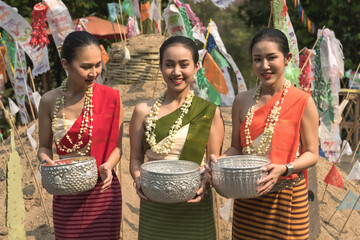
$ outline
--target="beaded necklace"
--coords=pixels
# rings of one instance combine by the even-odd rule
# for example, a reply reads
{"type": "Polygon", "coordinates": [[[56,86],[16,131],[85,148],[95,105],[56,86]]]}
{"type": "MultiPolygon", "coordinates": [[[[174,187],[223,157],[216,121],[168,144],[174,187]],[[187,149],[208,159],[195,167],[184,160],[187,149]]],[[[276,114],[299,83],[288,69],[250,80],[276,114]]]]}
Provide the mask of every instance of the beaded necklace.
{"type": "Polygon", "coordinates": [[[190,91],[185,100],[183,104],[180,108],[181,113],[177,120],[175,121],[174,125],[170,128],[169,133],[165,140],[161,146],[157,146],[155,130],[156,126],[156,122],[158,119],[159,108],[161,107],[161,103],[163,102],[165,97],[165,93],[161,94],[154,104],[146,120],[146,132],[145,130],[146,141],[150,144],[151,150],[158,154],[162,155],[166,155],[173,149],[175,145],[176,135],[182,124],[183,117],[187,114],[192,102],[194,96],[194,92],[190,91]]]}
{"type": "MultiPolygon", "coordinates": [[[[64,152],[69,153],[77,152],[79,155],[84,156],[90,149],[92,141],[91,140],[93,125],[92,127],[93,117],[93,107],[92,103],[93,91],[93,87],[91,87],[86,91],[85,96],[82,119],[78,136],[74,143],[66,132],[65,137],[71,145],[74,145],[70,149],[60,142],[61,140],[54,135],[54,140],[59,150],[64,152]],[[87,144],[84,152],[79,151],[83,143],[82,138],[85,133],[89,128],[89,140],[87,144]]],[[[57,124],[57,114],[60,109],[60,103],[63,109],[62,117],[64,122],[66,121],[64,107],[65,109],[65,95],[67,79],[62,82],[61,88],[62,96],[57,98],[54,111],[52,122],[52,130],[54,134],[57,124]]],[[[66,130],[65,127],[64,125],[64,130],[66,130]]]]}
{"type": "Polygon", "coordinates": [[[285,82],[283,86],[284,90],[283,91],[281,100],[276,101],[266,121],[265,127],[261,141],[257,149],[254,149],[252,146],[253,140],[251,139],[250,130],[249,128],[251,124],[253,119],[255,106],[258,102],[260,98],[261,84],[254,93],[255,104],[249,109],[246,116],[245,129],[246,141],[246,145],[244,149],[247,154],[263,155],[268,151],[272,138],[274,131],[275,126],[280,114],[281,106],[284,101],[286,95],[291,84],[289,80],[285,80],[285,82]]]}

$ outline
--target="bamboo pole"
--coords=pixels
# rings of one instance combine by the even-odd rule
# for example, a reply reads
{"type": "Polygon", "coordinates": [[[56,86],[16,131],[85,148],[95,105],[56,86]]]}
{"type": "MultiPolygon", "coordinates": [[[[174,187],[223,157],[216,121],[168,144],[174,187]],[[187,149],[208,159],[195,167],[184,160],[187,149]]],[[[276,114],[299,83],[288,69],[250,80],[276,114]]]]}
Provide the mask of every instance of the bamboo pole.
{"type": "MultiPolygon", "coordinates": [[[[360,64],[359,62],[359,64],[354,75],[353,79],[349,88],[350,90],[351,88],[352,87],[355,80],[357,74],[359,70],[360,64]]],[[[346,98],[347,99],[348,99],[350,92],[348,92],[346,98]]]]}
{"type": "MultiPolygon", "coordinates": [[[[118,0],[120,9],[120,14],[123,27],[124,25],[124,21],[122,11],[121,1],[119,0],[118,0]]],[[[126,32],[124,35],[124,40],[126,41],[127,40],[126,36],[126,32]]]]}
{"type": "Polygon", "coordinates": [[[31,70],[30,66],[29,68],[28,66],[28,71],[30,78],[33,92],[36,92],[36,90],[33,77],[31,70]]]}
{"type": "Polygon", "coordinates": [[[340,236],[342,232],[350,217],[358,202],[360,198],[360,196],[359,196],[356,201],[347,219],[346,220],[346,221],[341,230],[339,234],[339,236],[340,236]]]}
{"type": "Polygon", "coordinates": [[[269,18],[268,22],[268,26],[266,27],[270,28],[271,20],[274,12],[273,11],[273,0],[271,0],[270,5],[270,9],[271,9],[269,18]]]}
{"type": "MultiPolygon", "coordinates": [[[[323,26],[323,27],[314,44],[311,50],[311,52],[313,51],[316,46],[316,45],[318,41],[322,35],[323,32],[325,28],[325,26],[323,26]]],[[[310,58],[311,54],[309,54],[305,62],[304,63],[304,64],[301,69],[301,73],[303,70],[310,58]]]]}
{"type": "Polygon", "coordinates": [[[328,185],[327,183],[322,197],[321,203],[322,202],[323,202],[326,190],[327,190],[328,185]]]}
{"type": "Polygon", "coordinates": [[[31,161],[25,149],[24,145],[18,132],[14,125],[13,120],[12,122],[11,114],[9,117],[9,115],[3,104],[3,103],[0,98],[0,105],[4,112],[5,116],[5,117],[9,122],[15,133],[20,142],[21,147],[27,160],[33,175],[35,183],[39,192],[40,196],[40,198],[44,212],[46,216],[49,227],[51,226],[51,223],[50,218],[47,212],[45,207],[45,203],[39,183],[36,177],[36,173],[35,172],[31,161]]]}
{"type": "Polygon", "coordinates": [[[330,219],[326,222],[325,223],[329,224],[330,222],[330,221],[334,215],[337,211],[337,208],[331,216],[330,219]]]}
{"type": "Polygon", "coordinates": [[[162,17],[161,14],[161,0],[158,1],[159,15],[159,23],[158,27],[159,31],[159,34],[162,35],[161,22],[162,17]]]}
{"type": "Polygon", "coordinates": [[[335,163],[335,166],[339,160],[340,159],[343,152],[350,139],[352,136],[352,135],[357,128],[360,122],[360,119],[358,119],[358,120],[348,135],[346,139],[346,143],[344,145],[341,149],[339,156],[335,163]]]}

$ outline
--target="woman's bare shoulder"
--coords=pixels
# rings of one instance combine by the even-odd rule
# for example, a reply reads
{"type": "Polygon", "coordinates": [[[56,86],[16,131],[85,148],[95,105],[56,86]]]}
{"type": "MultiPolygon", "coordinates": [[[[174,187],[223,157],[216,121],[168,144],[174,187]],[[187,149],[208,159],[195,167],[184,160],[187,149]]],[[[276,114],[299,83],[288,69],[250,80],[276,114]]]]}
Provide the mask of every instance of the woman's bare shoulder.
{"type": "Polygon", "coordinates": [[[61,94],[60,88],[56,88],[56,89],[51,90],[47,92],[41,97],[41,101],[43,104],[50,105],[55,104],[57,99],[61,94]]]}
{"type": "Polygon", "coordinates": [[[149,114],[150,111],[156,100],[148,100],[150,101],[142,102],[140,103],[135,106],[134,110],[133,115],[140,116],[144,117],[149,114]]]}
{"type": "Polygon", "coordinates": [[[252,99],[255,89],[249,89],[251,90],[241,92],[237,94],[237,95],[234,101],[234,104],[240,104],[248,101],[252,99]]]}

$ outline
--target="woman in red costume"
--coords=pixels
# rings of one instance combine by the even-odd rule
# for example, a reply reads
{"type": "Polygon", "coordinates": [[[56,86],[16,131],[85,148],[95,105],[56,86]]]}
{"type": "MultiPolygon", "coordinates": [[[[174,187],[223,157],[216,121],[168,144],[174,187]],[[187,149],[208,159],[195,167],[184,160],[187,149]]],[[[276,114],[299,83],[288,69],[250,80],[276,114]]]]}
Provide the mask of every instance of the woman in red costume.
{"type": "Polygon", "coordinates": [[[99,173],[99,179],[94,189],[74,195],[53,196],[53,219],[56,239],[119,239],[120,234],[121,212],[122,202],[120,184],[113,170],[119,161],[122,153],[121,140],[122,134],[123,112],[119,92],[111,88],[94,83],[101,72],[101,50],[97,39],[87,32],[72,32],[65,39],[61,52],[61,64],[68,74],[68,78],[63,81],[62,86],[46,93],[41,99],[39,117],[39,146],[38,157],[40,161],[44,161],[53,165],[52,143],[55,143],[57,154],[62,158],[85,156],[93,156],[96,160],[99,173]]]}
{"type": "MultiPolygon", "coordinates": [[[[263,179],[258,181],[260,197],[245,199],[238,199],[234,201],[232,239],[309,239],[309,228],[307,178],[307,169],[316,164],[318,157],[318,114],[314,101],[309,94],[293,86],[284,76],[284,71],[292,56],[286,36],[280,31],[276,29],[263,29],[254,36],[250,45],[251,58],[253,69],[261,84],[256,88],[239,94],[234,101],[232,112],[232,120],[233,126],[231,147],[225,152],[223,156],[246,154],[268,156],[270,161],[265,170],[269,174],[263,179]]],[[[212,161],[216,161],[216,156],[211,156],[212,161]]],[[[207,169],[211,171],[208,164],[207,169]]]]}

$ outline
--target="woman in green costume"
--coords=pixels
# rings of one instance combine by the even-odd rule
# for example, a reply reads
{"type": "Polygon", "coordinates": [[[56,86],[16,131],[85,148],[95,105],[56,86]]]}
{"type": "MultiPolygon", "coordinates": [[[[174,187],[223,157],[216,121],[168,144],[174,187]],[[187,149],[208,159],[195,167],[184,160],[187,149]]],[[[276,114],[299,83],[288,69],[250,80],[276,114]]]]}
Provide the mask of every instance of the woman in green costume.
{"type": "Polygon", "coordinates": [[[168,89],[158,99],[142,103],[136,106],[130,124],[130,141],[131,147],[130,170],[136,186],[137,193],[141,199],[140,208],[139,231],[138,239],[144,240],[153,239],[160,240],[177,239],[182,240],[186,239],[209,240],[216,239],[216,232],[213,209],[212,195],[208,180],[204,178],[196,196],[192,199],[185,203],[166,204],[162,203],[150,202],[142,192],[139,181],[141,164],[147,161],[163,159],[170,160],[178,159],[196,162],[203,167],[211,153],[219,156],[224,134],[224,127],[219,108],[215,105],[195,96],[189,87],[199,67],[198,61],[199,57],[196,44],[190,39],[182,36],[168,38],[160,47],[160,69],[168,89]]]}

